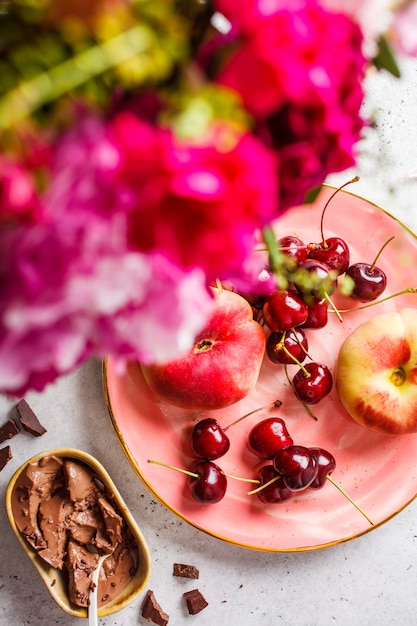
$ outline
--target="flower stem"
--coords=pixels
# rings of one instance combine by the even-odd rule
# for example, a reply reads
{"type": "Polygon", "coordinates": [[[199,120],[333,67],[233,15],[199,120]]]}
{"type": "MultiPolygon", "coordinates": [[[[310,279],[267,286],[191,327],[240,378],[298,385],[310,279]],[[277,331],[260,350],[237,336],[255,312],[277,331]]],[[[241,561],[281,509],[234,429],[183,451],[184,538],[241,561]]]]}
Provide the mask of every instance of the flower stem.
{"type": "Polygon", "coordinates": [[[273,272],[278,275],[280,267],[280,257],[277,246],[276,237],[274,231],[271,226],[265,226],[262,231],[262,235],[268,252],[270,266],[273,272]]]}

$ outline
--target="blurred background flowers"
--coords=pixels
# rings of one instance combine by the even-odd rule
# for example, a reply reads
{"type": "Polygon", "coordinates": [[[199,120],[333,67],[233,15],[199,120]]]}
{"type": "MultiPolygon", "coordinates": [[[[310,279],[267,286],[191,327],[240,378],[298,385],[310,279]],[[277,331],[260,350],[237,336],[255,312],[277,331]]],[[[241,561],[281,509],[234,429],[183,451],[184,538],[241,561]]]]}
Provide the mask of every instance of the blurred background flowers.
{"type": "Polygon", "coordinates": [[[171,0],[18,0],[0,3],[0,392],[17,395],[40,389],[92,356],[116,355],[122,368],[127,359],[167,361],[189,348],[211,311],[210,283],[224,280],[246,294],[271,289],[287,270],[284,261],[265,276],[265,258],[254,251],[264,238],[271,252],[270,226],[292,207],[312,200],[327,176],[353,167],[360,151],[362,134],[373,125],[363,114],[366,76],[370,72],[388,72],[399,77],[396,54],[417,55],[417,5],[415,1],[357,0],[171,0]]]}

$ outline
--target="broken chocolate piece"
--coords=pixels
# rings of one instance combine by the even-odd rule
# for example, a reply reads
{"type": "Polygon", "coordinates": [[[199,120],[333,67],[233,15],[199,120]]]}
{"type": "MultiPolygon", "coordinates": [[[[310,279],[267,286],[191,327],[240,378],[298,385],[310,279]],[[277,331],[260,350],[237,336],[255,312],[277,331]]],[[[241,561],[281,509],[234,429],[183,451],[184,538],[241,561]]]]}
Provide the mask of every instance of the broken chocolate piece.
{"type": "Polygon", "coordinates": [[[35,436],[39,437],[46,433],[47,431],[39,421],[38,418],[26,401],[27,400],[22,399],[17,403],[16,407],[19,414],[20,422],[23,428],[28,432],[35,436]]]}
{"type": "Polygon", "coordinates": [[[0,427],[0,444],[20,433],[20,431],[13,419],[9,419],[7,422],[0,427]]]}
{"type": "Polygon", "coordinates": [[[169,616],[164,612],[159,604],[156,600],[153,591],[148,590],[142,607],[142,615],[148,622],[152,622],[158,626],[166,626],[169,620],[169,616]]]}
{"type": "Polygon", "coordinates": [[[204,597],[198,589],[195,589],[184,593],[183,596],[186,601],[188,610],[190,614],[194,615],[198,613],[208,606],[208,602],[206,601],[204,597]]]}
{"type": "Polygon", "coordinates": [[[4,448],[0,449],[0,472],[12,458],[12,455],[10,446],[5,446],[4,448]]]}
{"type": "Polygon", "coordinates": [[[174,563],[173,568],[173,576],[181,577],[191,579],[199,579],[199,570],[195,566],[191,565],[184,564],[178,563],[174,563]]]}

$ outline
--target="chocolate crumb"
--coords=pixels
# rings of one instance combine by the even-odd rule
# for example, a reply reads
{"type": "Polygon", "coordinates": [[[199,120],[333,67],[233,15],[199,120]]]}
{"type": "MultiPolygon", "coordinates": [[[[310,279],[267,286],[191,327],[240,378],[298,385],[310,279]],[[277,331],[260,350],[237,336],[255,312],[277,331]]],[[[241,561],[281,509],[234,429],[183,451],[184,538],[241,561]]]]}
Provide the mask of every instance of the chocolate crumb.
{"type": "Polygon", "coordinates": [[[204,597],[198,589],[195,589],[184,593],[183,596],[186,601],[188,610],[190,614],[194,615],[198,613],[208,606],[208,602],[206,601],[204,597]]]}
{"type": "Polygon", "coordinates": [[[158,626],[166,626],[169,620],[169,616],[164,612],[159,604],[156,600],[153,591],[148,590],[146,594],[144,602],[142,606],[142,615],[148,622],[152,622],[158,626]]]}
{"type": "Polygon", "coordinates": [[[190,579],[199,579],[199,570],[195,566],[191,565],[184,564],[178,563],[174,563],[173,568],[173,576],[182,577],[190,579]]]}
{"type": "Polygon", "coordinates": [[[37,437],[41,436],[47,432],[47,431],[40,422],[38,418],[29,405],[26,400],[22,399],[17,403],[16,407],[19,414],[20,422],[23,428],[28,432],[37,437]]]}
{"type": "Polygon", "coordinates": [[[56,579],[54,578],[51,583],[51,587],[55,586],[56,583],[56,579]]]}
{"type": "Polygon", "coordinates": [[[0,427],[0,444],[20,433],[20,430],[17,425],[13,419],[9,419],[7,422],[0,427]]]}
{"type": "Polygon", "coordinates": [[[6,465],[12,458],[12,454],[10,446],[8,445],[1,449],[0,450],[0,471],[3,470],[6,465]]]}

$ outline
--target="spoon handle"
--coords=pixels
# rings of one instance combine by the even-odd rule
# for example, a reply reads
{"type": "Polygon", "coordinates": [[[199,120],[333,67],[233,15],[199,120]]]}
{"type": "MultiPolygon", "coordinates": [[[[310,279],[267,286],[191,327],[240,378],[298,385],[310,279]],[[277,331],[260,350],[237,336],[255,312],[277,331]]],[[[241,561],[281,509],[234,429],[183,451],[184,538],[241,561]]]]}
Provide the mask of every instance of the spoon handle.
{"type": "Polygon", "coordinates": [[[98,560],[97,566],[93,573],[92,582],[92,587],[90,591],[89,597],[88,616],[88,626],[98,626],[98,583],[99,575],[103,560],[105,559],[107,555],[102,555],[98,560]]]}

